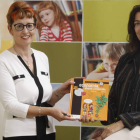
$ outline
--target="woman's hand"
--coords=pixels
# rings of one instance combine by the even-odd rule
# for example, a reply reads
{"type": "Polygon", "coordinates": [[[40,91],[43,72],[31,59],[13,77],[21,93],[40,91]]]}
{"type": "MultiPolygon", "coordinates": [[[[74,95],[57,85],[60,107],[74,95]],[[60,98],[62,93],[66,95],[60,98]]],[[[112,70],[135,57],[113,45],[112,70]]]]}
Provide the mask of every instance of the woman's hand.
{"type": "Polygon", "coordinates": [[[61,121],[65,120],[69,120],[73,121],[77,119],[71,118],[71,115],[68,114],[64,111],[58,108],[52,107],[50,108],[49,109],[49,113],[48,114],[60,122],[61,121]]]}
{"type": "Polygon", "coordinates": [[[68,80],[61,85],[57,90],[58,93],[63,96],[64,95],[67,93],[70,93],[70,88],[71,84],[75,84],[76,83],[70,80],[72,79],[70,79],[68,80]]]}
{"type": "Polygon", "coordinates": [[[103,140],[101,136],[97,137],[96,136],[95,140],[103,140]]]}
{"type": "Polygon", "coordinates": [[[101,135],[101,139],[102,138],[101,140],[105,139],[105,138],[118,131],[124,128],[124,125],[122,121],[121,120],[117,122],[105,128],[105,129],[101,135]]]}
{"type": "Polygon", "coordinates": [[[72,79],[67,80],[65,83],[64,83],[58,88],[54,91],[53,92],[53,93],[49,102],[48,103],[53,106],[55,105],[55,103],[59,101],[66,93],[70,93],[70,90],[71,84],[75,84],[76,83],[70,80],[72,79]]]}
{"type": "Polygon", "coordinates": [[[107,78],[103,78],[102,80],[109,80],[109,82],[113,82],[114,80],[114,78],[109,78],[111,77],[107,78]]]}
{"type": "MultiPolygon", "coordinates": [[[[70,88],[71,84],[75,84],[75,82],[73,80],[72,82],[70,78],[69,80],[68,80],[61,85],[57,90],[58,94],[60,94],[62,96],[68,93],[70,93],[70,88]]],[[[74,78],[79,78],[84,79],[86,77],[76,77],[74,78]]]]}
{"type": "Polygon", "coordinates": [[[93,122],[91,123],[95,122],[93,118],[91,116],[89,120],[88,115],[83,115],[81,120],[80,118],[79,121],[81,122],[86,123],[93,122]]]}

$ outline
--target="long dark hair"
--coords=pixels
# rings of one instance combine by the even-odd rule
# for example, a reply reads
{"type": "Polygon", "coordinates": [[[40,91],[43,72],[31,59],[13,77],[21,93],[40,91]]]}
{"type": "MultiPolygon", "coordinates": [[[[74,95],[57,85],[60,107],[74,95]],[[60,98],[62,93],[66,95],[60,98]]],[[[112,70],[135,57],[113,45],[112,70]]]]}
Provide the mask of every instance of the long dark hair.
{"type": "Polygon", "coordinates": [[[135,16],[137,12],[140,12],[140,5],[135,5],[130,13],[128,25],[128,34],[127,38],[129,43],[129,46],[131,50],[132,55],[134,55],[139,49],[140,51],[140,43],[139,39],[138,39],[136,34],[135,31],[135,27],[134,23],[135,19],[135,16]]]}

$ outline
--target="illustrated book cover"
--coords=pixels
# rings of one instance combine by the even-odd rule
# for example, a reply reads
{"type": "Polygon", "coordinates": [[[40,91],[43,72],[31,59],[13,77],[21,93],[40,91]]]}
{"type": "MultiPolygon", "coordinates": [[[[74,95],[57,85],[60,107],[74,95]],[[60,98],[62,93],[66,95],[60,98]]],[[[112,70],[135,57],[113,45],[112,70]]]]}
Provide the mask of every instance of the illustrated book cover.
{"type": "Polygon", "coordinates": [[[86,79],[85,79],[74,78],[70,79],[76,83],[73,85],[71,85],[70,96],[69,110],[69,114],[71,114],[71,117],[79,119],[83,117],[81,116],[87,114],[90,117],[88,118],[93,117],[94,120],[102,120],[106,121],[107,120],[108,104],[109,85],[109,81],[107,80],[86,79]]]}

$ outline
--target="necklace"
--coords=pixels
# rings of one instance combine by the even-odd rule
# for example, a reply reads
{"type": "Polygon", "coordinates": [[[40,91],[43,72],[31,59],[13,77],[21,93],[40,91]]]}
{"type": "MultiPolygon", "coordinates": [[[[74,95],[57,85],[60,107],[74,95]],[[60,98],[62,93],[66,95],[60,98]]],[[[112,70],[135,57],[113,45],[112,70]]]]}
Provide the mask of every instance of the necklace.
{"type": "MultiPolygon", "coordinates": [[[[30,66],[30,61],[28,60],[23,59],[26,63],[29,68],[30,66]]],[[[16,51],[14,47],[13,48],[16,54],[22,58],[21,55],[19,55],[16,51]]]]}

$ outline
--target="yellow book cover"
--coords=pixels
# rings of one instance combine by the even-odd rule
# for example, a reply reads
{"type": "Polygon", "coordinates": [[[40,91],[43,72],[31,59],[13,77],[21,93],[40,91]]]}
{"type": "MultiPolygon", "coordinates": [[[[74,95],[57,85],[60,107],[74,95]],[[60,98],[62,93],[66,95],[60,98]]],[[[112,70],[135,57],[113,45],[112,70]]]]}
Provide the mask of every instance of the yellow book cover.
{"type": "Polygon", "coordinates": [[[109,81],[107,80],[86,79],[73,78],[71,80],[75,82],[75,84],[73,85],[71,85],[70,97],[69,110],[69,114],[71,114],[71,117],[74,118],[82,118],[82,115],[88,114],[89,118],[92,117],[93,117],[94,120],[102,120],[106,121],[107,120],[108,104],[109,83],[109,81]]]}

